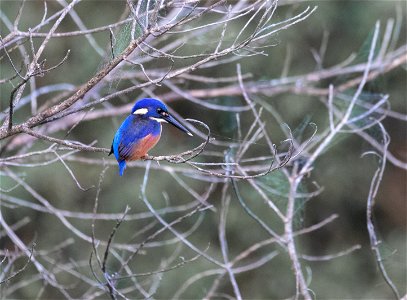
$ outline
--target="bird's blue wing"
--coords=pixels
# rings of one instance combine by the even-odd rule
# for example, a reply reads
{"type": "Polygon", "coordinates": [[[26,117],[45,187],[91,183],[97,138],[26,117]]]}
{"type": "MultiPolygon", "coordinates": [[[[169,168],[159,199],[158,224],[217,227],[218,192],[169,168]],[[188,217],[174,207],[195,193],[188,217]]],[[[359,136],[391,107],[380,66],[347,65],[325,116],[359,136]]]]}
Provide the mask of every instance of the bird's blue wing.
{"type": "Polygon", "coordinates": [[[150,134],[156,135],[160,134],[160,130],[161,126],[158,122],[146,119],[143,119],[137,116],[129,115],[125,120],[117,131],[112,144],[113,152],[116,158],[119,162],[127,159],[131,156],[133,149],[141,139],[150,134]]]}

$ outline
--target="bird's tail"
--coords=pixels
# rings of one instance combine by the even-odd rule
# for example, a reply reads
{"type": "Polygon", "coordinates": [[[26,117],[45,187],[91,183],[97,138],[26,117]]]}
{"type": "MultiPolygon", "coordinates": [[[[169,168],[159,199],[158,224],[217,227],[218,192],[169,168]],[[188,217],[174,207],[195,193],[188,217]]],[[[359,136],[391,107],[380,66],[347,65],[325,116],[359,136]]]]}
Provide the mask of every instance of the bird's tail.
{"type": "Polygon", "coordinates": [[[119,166],[119,175],[122,176],[126,167],[126,163],[125,160],[122,160],[118,162],[119,166]]]}

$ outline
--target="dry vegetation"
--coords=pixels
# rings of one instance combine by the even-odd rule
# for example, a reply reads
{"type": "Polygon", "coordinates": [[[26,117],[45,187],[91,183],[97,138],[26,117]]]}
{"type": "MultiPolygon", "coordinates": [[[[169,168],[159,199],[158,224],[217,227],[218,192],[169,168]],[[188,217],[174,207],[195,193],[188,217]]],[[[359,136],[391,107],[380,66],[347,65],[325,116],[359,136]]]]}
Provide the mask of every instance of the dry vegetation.
{"type": "MultiPolygon", "coordinates": [[[[355,55],[327,68],[324,63],[329,35],[324,35],[319,50],[312,50],[316,66],[315,70],[294,76],[289,75],[291,57],[288,52],[280,77],[265,79],[244,70],[248,60],[268,58],[270,47],[277,46],[274,37],[286,30],[294,31],[319,12],[317,7],[268,0],[246,1],[164,1],[152,0],[117,2],[121,16],[91,29],[79,12],[86,1],[56,1],[51,2],[22,2],[17,15],[0,14],[2,25],[0,49],[2,104],[0,135],[1,143],[0,169],[1,175],[1,293],[4,298],[73,298],[90,299],[110,297],[114,299],[155,298],[209,298],[287,297],[310,299],[316,298],[309,261],[331,261],[353,253],[363,246],[351,242],[333,253],[306,256],[296,242],[333,223],[339,215],[335,212],[308,226],[297,226],[299,213],[324,190],[314,175],[317,160],[337,145],[337,139],[345,133],[362,139],[370,148],[362,156],[374,156],[377,169],[370,177],[370,187],[365,187],[366,236],[370,239],[372,255],[370,263],[378,266],[389,292],[400,298],[398,288],[386,270],[373,217],[375,201],[385,168],[388,164],[406,170],[407,164],[389,150],[390,138],[382,122],[387,117],[405,123],[407,116],[391,109],[389,94],[368,93],[365,87],[368,83],[407,64],[407,45],[399,45],[400,20],[377,21],[368,40],[364,61],[355,61],[355,55]],[[188,127],[196,136],[193,140],[176,142],[179,155],[151,156],[150,160],[131,163],[138,171],[138,180],[130,180],[132,168],[118,181],[115,160],[107,157],[109,144],[97,141],[107,133],[97,128],[113,118],[126,115],[136,100],[145,96],[163,99],[170,107],[178,101],[199,112],[189,113],[181,108],[188,127]],[[307,121],[297,131],[289,128],[283,114],[268,101],[278,95],[303,95],[323,104],[326,127],[307,121]],[[251,294],[246,274],[261,274],[264,265],[273,273],[272,261],[281,255],[287,259],[283,261],[285,289],[274,294],[251,294]],[[229,241],[229,228],[246,217],[252,236],[243,242],[229,241]],[[66,206],[59,202],[59,190],[66,198],[79,192],[89,205],[66,206]],[[72,69],[71,61],[81,53],[81,47],[88,47],[87,57],[81,57],[84,70],[72,69]],[[216,135],[217,128],[233,125],[233,140],[216,135]],[[96,72],[85,70],[86,59],[103,61],[96,72]],[[178,196],[159,190],[169,179],[178,196]],[[34,180],[39,176],[50,192],[39,192],[34,180]],[[283,19],[276,17],[277,11],[290,7],[292,15],[283,19]],[[59,244],[45,244],[47,236],[60,236],[59,244]],[[42,8],[42,16],[29,14],[29,6],[42,8]],[[88,74],[85,81],[75,83],[74,73],[88,74]],[[14,222],[8,221],[19,209],[25,216],[14,222]],[[191,40],[201,39],[206,47],[189,45],[191,40]],[[50,175],[57,164],[64,177],[50,175]],[[215,246],[209,238],[208,230],[219,241],[215,246]],[[61,26],[76,28],[69,31],[60,30],[61,26]],[[130,196],[124,186],[134,189],[130,196]],[[231,96],[232,101],[216,101],[231,96]],[[208,113],[200,119],[200,109],[208,113]],[[225,76],[226,67],[233,73],[225,76]],[[47,77],[56,80],[47,84],[47,77]]],[[[112,131],[118,123],[113,120],[112,131]]]]}

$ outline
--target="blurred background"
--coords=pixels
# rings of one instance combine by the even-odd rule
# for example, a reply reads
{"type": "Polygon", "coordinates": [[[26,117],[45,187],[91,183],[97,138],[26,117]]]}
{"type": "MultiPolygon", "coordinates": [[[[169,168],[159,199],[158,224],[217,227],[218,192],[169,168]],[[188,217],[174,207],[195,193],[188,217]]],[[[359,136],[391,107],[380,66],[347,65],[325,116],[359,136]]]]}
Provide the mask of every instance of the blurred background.
{"type": "MultiPolygon", "coordinates": [[[[77,262],[74,271],[95,282],[88,264],[93,245],[75,234],[54,215],[32,206],[44,206],[6,174],[5,167],[20,175],[33,190],[59,210],[88,213],[87,218],[67,217],[71,225],[91,237],[92,211],[98,194],[98,212],[120,216],[128,205],[134,219],[122,222],[114,239],[116,243],[138,244],[162,226],[147,213],[148,209],[140,198],[146,163],[136,162],[126,169],[124,177],[119,177],[115,160],[103,153],[78,152],[66,157],[66,162],[84,191],[80,189],[65,166],[57,159],[51,164],[15,165],[1,164],[2,216],[7,224],[23,223],[14,231],[26,245],[36,244],[34,248],[46,268],[58,275],[59,281],[73,298],[85,298],[89,285],[84,278],[57,269],[60,264],[77,262]],[[99,182],[101,172],[107,167],[103,180],[99,182]]],[[[360,157],[364,152],[373,150],[372,146],[356,134],[340,133],[314,164],[312,173],[303,180],[301,188],[304,193],[323,188],[319,194],[300,204],[296,214],[295,229],[306,228],[334,214],[338,215],[337,219],[312,233],[299,236],[296,242],[299,253],[310,256],[323,256],[338,253],[357,245],[361,247],[346,255],[324,261],[301,260],[305,276],[313,293],[321,299],[391,299],[393,295],[381,276],[371,250],[366,223],[366,206],[370,183],[378,165],[378,159],[371,155],[360,157]]],[[[307,7],[318,6],[317,10],[302,22],[269,37],[270,47],[263,49],[266,55],[247,56],[214,68],[201,68],[191,74],[216,78],[236,76],[236,62],[241,63],[242,74],[250,74],[249,82],[267,83],[271,80],[302,75],[337,65],[354,55],[352,66],[366,61],[375,24],[379,19],[382,38],[388,21],[392,19],[396,25],[398,39],[392,47],[396,49],[406,44],[406,3],[402,1],[280,1],[272,20],[274,24],[292,17],[307,7]],[[315,59],[322,46],[325,54],[321,65],[315,59]]],[[[190,190],[202,195],[211,190],[207,200],[217,211],[207,210],[184,219],[174,226],[179,232],[188,233],[188,239],[205,252],[222,260],[218,229],[222,202],[223,184],[221,180],[215,185],[181,170],[187,166],[152,162],[146,194],[155,209],[180,208],[162,215],[169,222],[184,214],[197,203],[190,190]],[[175,168],[176,172],[164,171],[167,166],[175,168]],[[183,188],[181,180],[189,187],[183,188]]],[[[406,212],[406,170],[388,161],[374,208],[374,218],[385,266],[401,295],[406,294],[406,212]]],[[[43,53],[48,67],[58,63],[70,48],[69,59],[56,71],[35,79],[37,88],[54,85],[57,91],[37,96],[39,107],[63,91],[73,91],[75,87],[86,82],[104,66],[109,58],[109,32],[103,31],[91,35],[103,51],[98,54],[84,35],[51,39],[43,53]]],[[[244,262],[249,263],[276,251],[276,256],[253,270],[235,275],[244,299],[280,299],[295,296],[295,280],[288,255],[274,243],[262,248],[244,262]]],[[[157,95],[182,117],[198,119],[208,124],[216,140],[235,144],[241,141],[234,112],[213,110],[179,97],[164,84],[147,90],[139,89],[112,99],[96,108],[114,110],[146,96],[157,95]]],[[[303,142],[311,136],[313,129],[305,124],[316,123],[318,134],[329,128],[325,97],[289,91],[283,93],[255,95],[253,99],[259,105],[266,102],[303,142]]],[[[366,98],[388,93],[391,110],[400,114],[405,119],[386,117],[382,122],[391,139],[389,150],[399,161],[407,162],[406,125],[406,63],[371,80],[363,91],[366,98]]],[[[152,298],[160,299],[173,298],[187,280],[202,275],[178,297],[188,299],[203,299],[213,285],[216,273],[205,277],[203,272],[215,267],[201,257],[174,270],[145,277],[137,277],[137,283],[147,286],[153,282],[158,282],[152,298]]],[[[251,246],[270,237],[244,210],[229,185],[229,200],[226,233],[230,257],[234,257],[251,246]]],[[[149,272],[164,268],[164,261],[174,255],[174,265],[197,254],[181,244],[168,229],[150,241],[130,263],[133,273],[149,272]]],[[[66,298],[56,289],[43,283],[33,264],[29,264],[22,273],[0,286],[4,298],[39,299],[66,298]]],[[[86,120],[76,125],[69,134],[69,139],[90,143],[97,140],[95,146],[109,148],[115,131],[131,109],[110,117],[86,120]]],[[[74,8],[85,28],[95,28],[119,21],[126,7],[126,1],[83,1],[74,8]]],[[[164,124],[162,139],[149,154],[156,155],[174,154],[193,148],[203,141],[197,136],[191,138],[164,124]]],[[[278,232],[282,232],[282,225],[254,188],[248,182],[238,181],[240,192],[257,216],[278,232]]],[[[39,23],[44,13],[44,1],[26,1],[18,29],[25,31],[39,23]]],[[[140,82],[139,78],[125,79],[126,70],[114,72],[111,80],[96,92],[101,97],[140,82]]],[[[219,36],[215,31],[186,41],[180,53],[192,54],[217,44],[219,36]]],[[[14,21],[20,6],[20,1],[0,1],[2,21],[0,31],[3,39],[10,33],[4,20],[14,21]]],[[[277,146],[286,138],[280,122],[267,109],[262,116],[268,132],[277,146]]],[[[238,82],[201,82],[179,77],[174,83],[183,90],[215,89],[238,82]]],[[[278,171],[256,181],[287,194],[287,179],[278,171]]],[[[246,105],[243,96],[232,94],[201,98],[209,103],[221,105],[246,105]]],[[[94,221],[96,238],[107,241],[117,218],[94,221]]],[[[214,298],[233,296],[233,288],[225,275],[218,284],[214,298]]],[[[108,268],[113,274],[120,266],[119,256],[126,257],[124,249],[115,248],[108,262],[108,268]]],[[[252,145],[246,157],[267,155],[270,147],[262,140],[252,145]]],[[[13,86],[10,82],[1,86],[1,111],[6,111],[13,86]]],[[[13,70],[2,48],[0,66],[1,79],[10,77],[13,70]]],[[[60,24],[57,33],[79,30],[71,15],[60,24]]],[[[0,242],[2,253],[18,251],[3,230],[0,242]]],[[[330,83],[339,84],[350,78],[346,75],[319,81],[315,86],[326,88],[330,83]]],[[[27,105],[15,112],[15,123],[23,122],[32,112],[27,105]]],[[[241,127],[245,133],[254,121],[252,113],[240,114],[241,127]]],[[[162,58],[146,63],[147,70],[172,65],[162,58]]],[[[3,151],[1,158],[25,152],[23,144],[3,151]]],[[[51,143],[38,140],[29,145],[30,151],[47,149],[51,143]]],[[[48,15],[60,10],[61,2],[47,1],[48,15]]],[[[226,41],[248,20],[248,16],[232,24],[233,29],[226,41]]],[[[271,191],[269,195],[279,207],[285,207],[286,197],[275,197],[271,191]]],[[[10,55],[15,60],[17,68],[24,64],[19,53],[13,50],[10,55]]],[[[23,255],[14,262],[14,272],[25,265],[26,259],[23,255]]],[[[210,146],[207,151],[227,151],[228,146],[210,146]]],[[[65,129],[51,133],[58,138],[64,138],[67,133],[65,129]]],[[[118,282],[118,288],[132,284],[129,278],[118,282]]],[[[175,60],[174,70],[189,62],[175,60]]],[[[48,153],[41,162],[50,161],[56,157],[48,153]]],[[[142,294],[135,292],[128,298],[146,298],[142,294]]],[[[172,40],[170,36],[160,44],[161,48],[172,40]]],[[[197,160],[209,162],[211,158],[204,155],[197,160]]],[[[102,293],[94,298],[109,298],[108,293],[102,293]]],[[[33,39],[35,49],[43,39],[33,39]]],[[[146,54],[138,51],[135,56],[142,59],[146,54]]],[[[22,97],[30,95],[30,89],[26,88],[22,97]]],[[[10,140],[2,140],[2,148],[7,146],[10,140]]],[[[52,22],[40,32],[48,32],[52,22]]],[[[29,40],[21,40],[29,50],[29,40]]],[[[208,20],[203,18],[197,23],[206,24],[208,20]]],[[[100,253],[103,257],[104,247],[100,246],[100,253]]]]}

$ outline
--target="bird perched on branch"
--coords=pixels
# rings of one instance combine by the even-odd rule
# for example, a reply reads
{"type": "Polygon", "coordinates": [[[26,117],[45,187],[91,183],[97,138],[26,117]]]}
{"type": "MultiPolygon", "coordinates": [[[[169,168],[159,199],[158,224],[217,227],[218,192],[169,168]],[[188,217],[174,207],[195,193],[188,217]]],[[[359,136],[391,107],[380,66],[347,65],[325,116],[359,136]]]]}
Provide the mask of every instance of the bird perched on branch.
{"type": "Polygon", "coordinates": [[[117,131],[114,137],[109,155],[114,154],[118,162],[120,176],[122,176],[126,165],[126,161],[136,160],[148,157],[147,152],[154,147],[160,138],[162,129],[161,122],[167,122],[191,136],[193,134],[187,129],[169,113],[166,105],[157,99],[149,98],[145,98],[136,102],[132,110],[130,115],[126,118],[117,131]]]}

